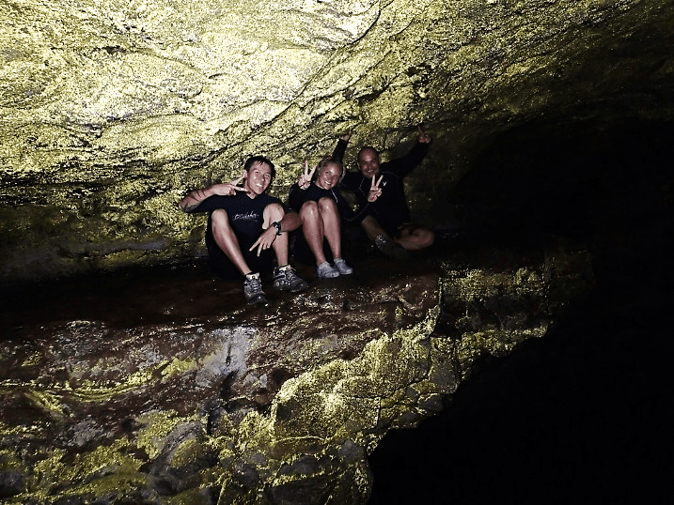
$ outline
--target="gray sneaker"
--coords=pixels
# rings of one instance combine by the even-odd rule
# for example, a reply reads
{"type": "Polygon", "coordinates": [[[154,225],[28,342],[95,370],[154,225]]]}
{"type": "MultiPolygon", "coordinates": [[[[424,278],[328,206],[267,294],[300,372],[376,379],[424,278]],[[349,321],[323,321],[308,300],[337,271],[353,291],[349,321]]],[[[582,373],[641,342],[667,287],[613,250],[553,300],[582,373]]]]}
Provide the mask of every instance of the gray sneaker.
{"type": "Polygon", "coordinates": [[[244,286],[244,296],[248,304],[266,304],[267,300],[261,285],[260,275],[259,272],[245,275],[244,286]]]}
{"type": "Polygon", "coordinates": [[[336,258],[334,261],[334,267],[339,271],[340,275],[349,275],[353,273],[354,272],[353,268],[346,263],[342,258],[336,258]]]}
{"type": "Polygon", "coordinates": [[[332,266],[326,261],[317,266],[317,276],[320,278],[336,278],[340,276],[340,271],[332,266]]]}
{"type": "Polygon", "coordinates": [[[306,289],[309,287],[307,283],[297,275],[293,267],[287,264],[286,266],[278,268],[279,267],[274,268],[273,275],[273,285],[275,289],[295,293],[306,289]]]}
{"type": "Polygon", "coordinates": [[[410,256],[408,251],[399,244],[386,235],[382,234],[375,237],[374,242],[378,249],[383,253],[396,259],[401,260],[409,259],[410,256]]]}

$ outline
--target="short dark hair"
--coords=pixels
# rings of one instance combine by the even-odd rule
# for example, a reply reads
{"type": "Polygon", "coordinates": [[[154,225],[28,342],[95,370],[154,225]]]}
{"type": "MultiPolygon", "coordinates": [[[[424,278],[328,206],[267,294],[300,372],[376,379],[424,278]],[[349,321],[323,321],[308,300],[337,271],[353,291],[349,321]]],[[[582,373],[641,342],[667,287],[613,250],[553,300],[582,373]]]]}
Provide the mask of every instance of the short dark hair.
{"type": "Polygon", "coordinates": [[[244,168],[248,173],[252,167],[256,163],[261,163],[269,165],[271,169],[271,175],[272,179],[275,178],[276,172],[274,164],[267,158],[263,156],[254,156],[247,159],[244,165],[244,168]]]}

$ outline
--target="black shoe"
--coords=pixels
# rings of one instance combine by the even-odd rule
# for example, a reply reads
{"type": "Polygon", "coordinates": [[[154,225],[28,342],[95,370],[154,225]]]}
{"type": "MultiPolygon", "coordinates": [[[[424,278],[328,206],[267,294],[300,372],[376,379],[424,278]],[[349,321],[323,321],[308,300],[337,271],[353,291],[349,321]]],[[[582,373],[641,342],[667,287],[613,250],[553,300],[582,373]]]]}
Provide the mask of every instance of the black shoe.
{"type": "Polygon", "coordinates": [[[307,289],[309,287],[307,283],[297,275],[293,267],[286,265],[286,266],[274,269],[273,274],[273,284],[274,288],[283,291],[294,293],[307,289]]]}
{"type": "Polygon", "coordinates": [[[396,259],[401,260],[409,259],[410,255],[408,251],[399,244],[386,235],[382,234],[375,237],[374,242],[377,248],[383,253],[396,259]]]}
{"type": "Polygon", "coordinates": [[[259,272],[245,275],[244,286],[244,295],[248,304],[267,304],[267,299],[261,285],[260,276],[259,272]]]}

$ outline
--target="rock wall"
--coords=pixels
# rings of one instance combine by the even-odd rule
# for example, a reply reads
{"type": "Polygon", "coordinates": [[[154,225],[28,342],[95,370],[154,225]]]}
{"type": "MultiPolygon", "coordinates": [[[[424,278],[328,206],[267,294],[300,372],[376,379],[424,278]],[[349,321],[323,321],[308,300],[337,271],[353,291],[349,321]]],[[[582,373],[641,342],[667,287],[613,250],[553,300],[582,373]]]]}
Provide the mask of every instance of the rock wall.
{"type": "MultiPolygon", "coordinates": [[[[499,257],[519,258],[492,269],[476,262],[429,264],[403,270],[390,269],[390,278],[367,277],[320,284],[300,296],[277,295],[269,308],[217,305],[224,290],[213,291],[209,276],[175,276],[148,288],[145,293],[131,292],[105,303],[107,316],[91,320],[75,319],[63,310],[61,318],[31,317],[3,323],[4,340],[0,344],[0,397],[0,496],[9,504],[88,503],[200,503],[205,504],[366,503],[373,486],[367,456],[390,429],[415,427],[420,420],[441,410],[459,383],[491,356],[505,356],[522,341],[543,336],[566,302],[587,292],[593,282],[587,252],[566,245],[526,255],[498,252],[499,257]],[[137,320],[117,316],[146,297],[161,298],[164,291],[183,292],[182,310],[155,304],[156,314],[141,309],[137,320]]],[[[96,281],[88,307],[110,287],[96,281]]]]}
{"type": "Polygon", "coordinates": [[[271,192],[282,196],[298,174],[303,158],[315,159],[330,151],[338,133],[355,130],[351,160],[358,145],[372,144],[391,157],[404,151],[415,136],[415,125],[423,123],[435,140],[430,157],[408,182],[414,212],[439,225],[448,213],[447,193],[488,138],[534,120],[571,126],[579,119],[672,119],[672,61],[671,27],[674,23],[674,3],[670,0],[573,1],[449,0],[287,0],[267,2],[209,0],[201,2],[61,0],[49,3],[25,0],[2,2],[0,14],[0,280],[11,282],[131,264],[157,263],[201,254],[203,222],[176,211],[175,203],[190,189],[237,176],[243,160],[252,153],[271,156],[280,170],[271,192]]]}

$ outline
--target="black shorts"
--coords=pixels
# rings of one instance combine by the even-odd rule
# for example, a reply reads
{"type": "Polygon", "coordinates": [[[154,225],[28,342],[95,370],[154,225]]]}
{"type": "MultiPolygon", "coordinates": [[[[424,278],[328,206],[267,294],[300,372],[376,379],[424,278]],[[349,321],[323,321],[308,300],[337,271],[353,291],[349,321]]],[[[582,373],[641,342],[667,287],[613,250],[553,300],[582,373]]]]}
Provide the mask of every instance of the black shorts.
{"type": "MultiPolygon", "coordinates": [[[[238,238],[242,253],[246,262],[253,272],[259,272],[263,274],[271,273],[273,269],[275,256],[273,248],[261,251],[260,256],[257,256],[257,249],[249,251],[250,247],[254,244],[258,237],[250,238],[243,236],[238,238]]],[[[236,267],[220,248],[212,237],[207,235],[206,240],[209,256],[209,263],[214,272],[221,278],[230,280],[235,279],[243,279],[243,276],[236,267]]]]}

